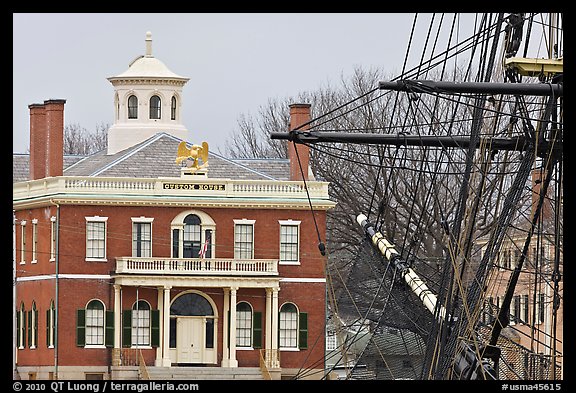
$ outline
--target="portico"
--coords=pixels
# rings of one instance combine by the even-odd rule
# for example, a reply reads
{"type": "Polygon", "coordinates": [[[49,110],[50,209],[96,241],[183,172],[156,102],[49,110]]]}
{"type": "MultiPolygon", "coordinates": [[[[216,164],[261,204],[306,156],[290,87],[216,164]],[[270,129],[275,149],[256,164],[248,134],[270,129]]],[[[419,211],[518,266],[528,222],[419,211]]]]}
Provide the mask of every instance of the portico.
{"type": "MultiPolygon", "coordinates": [[[[128,287],[154,287],[157,291],[159,334],[156,349],[155,366],[169,367],[175,364],[218,364],[219,347],[223,350],[220,365],[224,367],[238,367],[236,333],[236,307],[239,291],[248,288],[262,289],[262,296],[266,299],[263,331],[265,332],[264,348],[267,354],[276,354],[278,350],[277,340],[271,339],[278,328],[278,304],[279,278],[272,275],[266,277],[202,276],[131,275],[121,274],[114,277],[114,348],[119,351],[122,346],[122,331],[127,322],[121,320],[122,311],[121,300],[128,292],[128,287]],[[218,305],[211,296],[194,288],[218,288],[222,290],[223,304],[218,305]],[[225,332],[219,337],[218,331],[225,332]]],[[[267,356],[266,363],[269,368],[279,367],[278,356],[267,356]]]]}

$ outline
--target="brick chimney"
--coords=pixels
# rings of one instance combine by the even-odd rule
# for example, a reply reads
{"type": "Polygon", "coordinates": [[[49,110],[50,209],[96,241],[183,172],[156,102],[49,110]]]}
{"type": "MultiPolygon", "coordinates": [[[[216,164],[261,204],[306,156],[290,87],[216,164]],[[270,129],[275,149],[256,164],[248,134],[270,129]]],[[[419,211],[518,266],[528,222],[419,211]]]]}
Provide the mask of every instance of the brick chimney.
{"type": "Polygon", "coordinates": [[[67,100],[59,99],[44,100],[44,104],[37,103],[29,105],[30,115],[30,162],[29,166],[30,176],[30,180],[40,179],[45,177],[60,176],[63,174],[64,113],[64,105],[67,100]]]}
{"type": "Polygon", "coordinates": [[[35,180],[45,177],[46,149],[46,133],[45,108],[43,104],[34,103],[29,105],[30,117],[30,148],[29,171],[29,180],[35,180]]]}
{"type": "MultiPolygon", "coordinates": [[[[308,180],[309,164],[310,154],[309,147],[301,144],[295,144],[291,142],[288,142],[288,155],[290,167],[290,181],[297,181],[308,180]],[[300,166],[298,160],[299,156],[302,171],[300,170],[300,166]],[[298,156],[296,155],[296,148],[298,152],[298,156]],[[304,178],[301,176],[303,172],[304,178]]],[[[305,131],[309,130],[309,125],[299,128],[302,124],[309,122],[311,119],[310,110],[311,104],[293,104],[289,106],[290,110],[290,122],[289,127],[290,131],[297,129],[300,131],[305,131]]]]}

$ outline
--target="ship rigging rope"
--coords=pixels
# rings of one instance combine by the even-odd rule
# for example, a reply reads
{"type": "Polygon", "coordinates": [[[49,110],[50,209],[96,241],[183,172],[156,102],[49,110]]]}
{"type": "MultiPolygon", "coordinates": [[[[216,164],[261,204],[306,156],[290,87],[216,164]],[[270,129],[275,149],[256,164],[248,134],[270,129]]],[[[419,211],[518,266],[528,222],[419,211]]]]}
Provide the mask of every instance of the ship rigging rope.
{"type": "MultiPolygon", "coordinates": [[[[516,183],[521,183],[518,179],[524,175],[526,170],[526,162],[532,160],[530,151],[526,155],[519,154],[523,159],[519,169],[512,168],[507,170],[504,169],[512,164],[508,160],[509,154],[505,151],[505,159],[497,161],[497,165],[503,167],[500,172],[489,171],[491,159],[489,149],[483,143],[482,150],[479,154],[485,159],[484,164],[480,164],[474,160],[468,160],[473,163],[469,173],[481,172],[480,176],[484,177],[488,183],[485,187],[491,187],[491,192],[496,192],[498,205],[503,202],[502,209],[510,215],[513,204],[520,197],[519,192],[511,192],[504,199],[503,182],[496,183],[495,179],[488,178],[486,176],[496,174],[505,175],[517,174],[516,183]]],[[[434,171],[438,166],[447,164],[454,165],[457,169],[458,160],[445,149],[440,152],[442,156],[446,155],[448,161],[435,160],[436,168],[432,169],[424,170],[424,166],[430,167],[430,160],[426,159],[418,160],[421,165],[419,169],[411,169],[406,163],[417,158],[412,158],[407,155],[407,149],[403,150],[403,156],[399,159],[397,155],[401,149],[397,147],[391,163],[397,163],[400,165],[390,164],[390,166],[383,165],[385,156],[382,151],[378,151],[379,155],[374,155],[367,151],[366,156],[372,156],[377,157],[380,162],[378,167],[380,172],[383,168],[389,168],[393,171],[406,170],[413,170],[418,172],[418,182],[420,182],[424,173],[432,174],[432,180],[441,173],[445,175],[458,173],[462,172],[434,171]]],[[[457,287],[455,293],[459,293],[463,300],[463,307],[462,311],[465,317],[463,321],[460,321],[461,332],[469,335],[475,331],[475,327],[473,321],[478,320],[479,316],[482,311],[480,307],[482,294],[471,291],[469,290],[466,294],[461,278],[454,281],[457,287]],[[468,301],[472,299],[473,300],[469,306],[468,301]]],[[[341,282],[342,290],[348,294],[353,305],[360,316],[366,316],[372,310],[376,297],[375,295],[370,302],[370,306],[366,313],[361,313],[353,297],[348,284],[337,267],[336,269],[327,268],[327,283],[330,287],[329,292],[329,298],[334,307],[333,311],[338,312],[338,303],[335,298],[336,294],[333,286],[334,270],[341,282]]],[[[464,238],[460,237],[462,239],[456,243],[448,242],[448,260],[451,264],[455,272],[464,271],[458,267],[456,263],[458,255],[465,255],[470,252],[468,246],[462,242],[464,238]]],[[[484,59],[488,58],[487,54],[489,39],[498,35],[492,32],[498,23],[488,23],[490,32],[489,34],[482,35],[483,29],[478,29],[478,31],[474,36],[476,39],[475,45],[482,44],[483,48],[480,52],[484,59]]],[[[524,131],[528,133],[527,135],[533,135],[531,127],[531,121],[538,119],[529,117],[529,112],[526,101],[521,99],[516,101],[516,106],[521,112],[520,120],[521,118],[524,131]]],[[[511,235],[505,232],[504,228],[513,226],[511,222],[501,218],[498,222],[496,232],[493,232],[493,239],[497,239],[491,244],[493,249],[498,248],[505,236],[508,239],[511,235]],[[494,247],[494,242],[499,246],[494,247]]],[[[498,123],[498,116],[506,113],[499,109],[497,110],[486,107],[482,101],[475,103],[463,103],[477,111],[475,118],[480,118],[479,113],[490,112],[495,113],[494,126],[498,123]]],[[[420,227],[424,219],[423,212],[420,215],[414,214],[415,202],[414,198],[409,210],[408,219],[409,224],[417,221],[416,228],[420,227]]],[[[428,91],[427,93],[436,96],[436,102],[440,99],[456,102],[460,106],[462,98],[478,98],[475,96],[459,95],[458,100],[447,97],[440,92],[436,91],[428,91]]],[[[374,98],[370,99],[358,106],[338,115],[338,116],[311,127],[311,129],[327,123],[354,110],[366,105],[387,94],[385,93],[374,98]]],[[[346,151],[337,147],[329,149],[324,149],[317,147],[313,144],[304,144],[319,153],[341,158],[343,158],[332,152],[335,150],[346,151]]],[[[435,198],[435,204],[440,206],[439,198],[439,194],[436,188],[432,188],[438,186],[435,181],[430,181],[426,198],[427,202],[430,194],[435,198]]],[[[419,104],[413,105],[410,101],[408,109],[414,119],[418,113],[424,115],[419,104]]],[[[488,67],[482,66],[485,78],[489,79],[494,57],[491,54],[488,67]]],[[[403,247],[403,252],[409,255],[417,253],[414,251],[415,243],[411,242],[409,247],[403,247]]],[[[431,133],[435,132],[433,125],[442,127],[443,122],[436,121],[432,121],[428,123],[431,133]]],[[[439,351],[433,351],[433,364],[443,360],[439,351]]],[[[431,118],[435,120],[436,104],[432,110],[424,102],[423,106],[431,113],[431,118]]],[[[466,213],[462,218],[474,216],[470,210],[470,206],[465,205],[466,213]]],[[[364,162],[353,160],[350,161],[362,165],[373,166],[377,166],[370,162],[364,162]]],[[[390,184],[391,177],[388,177],[387,185],[384,190],[390,191],[392,186],[396,188],[394,184],[390,184]]],[[[479,349],[481,346],[478,340],[474,346],[477,356],[481,356],[479,349]]],[[[445,347],[436,337],[434,348],[445,347]]],[[[376,187],[372,192],[372,199],[368,215],[372,209],[376,187]]],[[[479,285],[484,281],[477,276],[474,281],[475,285],[479,285]]],[[[404,130],[406,129],[406,121],[409,116],[405,116],[403,126],[396,126],[404,130]]],[[[506,103],[505,98],[501,97],[498,100],[498,106],[506,103]]],[[[406,246],[407,240],[408,232],[406,230],[402,246],[406,246]]],[[[340,106],[335,110],[328,113],[335,113],[349,104],[345,104],[340,106]]],[[[414,75],[419,75],[422,64],[422,58],[420,65],[412,70],[419,69],[414,75]]],[[[301,376],[305,375],[307,371],[301,366],[299,374],[301,376]]],[[[373,94],[376,90],[372,90],[361,96],[367,98],[369,94],[373,94]]],[[[307,123],[311,124],[329,114],[326,114],[307,123]]],[[[426,63],[430,66],[426,69],[432,69],[432,54],[430,60],[426,63]]],[[[457,121],[453,117],[449,123],[451,128],[457,121]]],[[[451,51],[446,49],[444,63],[449,58],[447,54],[451,51]]],[[[410,127],[419,127],[419,123],[412,123],[410,127]]],[[[517,212],[520,216],[526,216],[526,213],[521,211],[517,212]]],[[[493,54],[497,44],[492,44],[492,52],[493,54]]],[[[469,189],[470,195],[475,193],[475,189],[469,189]]],[[[385,357],[380,351],[380,356],[385,363],[385,357]]],[[[482,116],[483,120],[488,120],[490,116],[482,116]]],[[[490,126],[490,130],[494,133],[496,128],[490,126]]],[[[480,127],[477,127],[476,135],[479,135],[480,127]]],[[[476,336],[472,334],[471,338],[476,341],[476,336]]],[[[448,233],[448,236],[455,236],[455,233],[448,233]]],[[[510,128],[517,127],[512,122],[510,128]]],[[[530,15],[529,20],[533,21],[533,15],[530,15]]],[[[486,22],[485,15],[481,24],[486,22]]],[[[430,214],[427,222],[433,218],[430,214]]],[[[445,306],[449,297],[445,297],[445,306]]],[[[467,225],[472,224],[466,219],[467,225]]],[[[320,359],[314,364],[319,365],[320,359]]],[[[414,229],[413,233],[419,232],[414,229]]],[[[499,18],[500,24],[503,20],[499,18]]],[[[395,126],[391,126],[387,128],[390,129],[395,126]]],[[[390,290],[388,297],[392,294],[390,290]]],[[[377,344],[375,349],[379,350],[377,344]]],[[[500,28],[496,28],[497,33],[500,28]]],[[[403,72],[403,76],[408,75],[403,72]]],[[[552,281],[548,279],[548,284],[552,281]]],[[[396,112],[397,111],[393,111],[393,116],[396,112]]],[[[376,129],[385,129],[383,128],[373,128],[376,129]]],[[[356,99],[350,102],[358,101],[356,99]]],[[[556,233],[556,238],[558,237],[558,233],[556,233]]],[[[438,59],[437,55],[434,59],[438,59]]],[[[502,131],[506,131],[505,127],[502,131]]],[[[429,156],[427,152],[425,156],[429,156]]],[[[539,109],[532,109],[536,111],[539,109]]],[[[464,122],[469,120],[465,119],[464,122]]]]}

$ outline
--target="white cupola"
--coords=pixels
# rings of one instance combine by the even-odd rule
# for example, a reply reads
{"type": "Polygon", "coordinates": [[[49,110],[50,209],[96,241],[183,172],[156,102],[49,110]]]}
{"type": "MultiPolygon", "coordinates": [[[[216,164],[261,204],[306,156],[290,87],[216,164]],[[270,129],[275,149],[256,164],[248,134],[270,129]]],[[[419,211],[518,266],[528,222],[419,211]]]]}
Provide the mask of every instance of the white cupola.
{"type": "Polygon", "coordinates": [[[189,79],[178,75],[169,70],[164,63],[153,56],[152,51],[152,41],[151,32],[146,32],[146,54],[138,57],[129,64],[129,68],[119,75],[107,78],[114,87],[114,105],[115,111],[114,122],[108,131],[108,149],[107,154],[114,154],[129,147],[137,144],[160,132],[165,132],[183,140],[187,140],[188,131],[182,123],[182,89],[189,79]]]}

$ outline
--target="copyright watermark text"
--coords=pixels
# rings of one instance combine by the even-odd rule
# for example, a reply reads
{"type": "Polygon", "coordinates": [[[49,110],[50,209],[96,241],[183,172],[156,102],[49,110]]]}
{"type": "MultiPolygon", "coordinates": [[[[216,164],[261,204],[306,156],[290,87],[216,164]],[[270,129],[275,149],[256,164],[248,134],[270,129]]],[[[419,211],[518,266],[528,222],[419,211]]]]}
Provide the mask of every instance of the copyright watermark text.
{"type": "Polygon", "coordinates": [[[531,390],[538,391],[558,391],[562,390],[560,383],[525,383],[521,384],[507,383],[502,384],[502,391],[533,391],[531,390]]]}
{"type": "Polygon", "coordinates": [[[18,392],[51,391],[55,393],[66,392],[91,392],[95,393],[114,392],[135,392],[139,393],[151,391],[199,391],[199,385],[195,383],[176,383],[169,381],[155,382],[157,381],[137,382],[120,382],[108,381],[94,382],[72,381],[33,382],[24,381],[13,382],[13,391],[18,392]]]}

